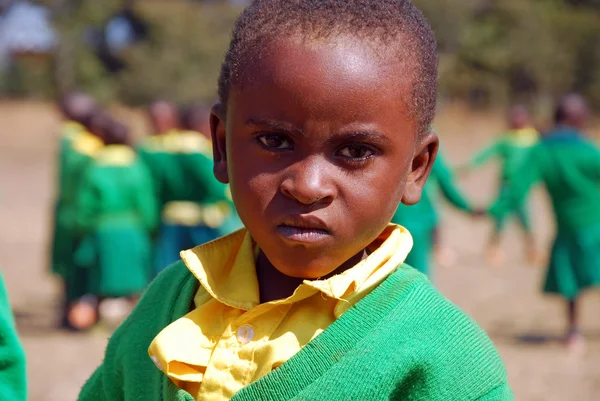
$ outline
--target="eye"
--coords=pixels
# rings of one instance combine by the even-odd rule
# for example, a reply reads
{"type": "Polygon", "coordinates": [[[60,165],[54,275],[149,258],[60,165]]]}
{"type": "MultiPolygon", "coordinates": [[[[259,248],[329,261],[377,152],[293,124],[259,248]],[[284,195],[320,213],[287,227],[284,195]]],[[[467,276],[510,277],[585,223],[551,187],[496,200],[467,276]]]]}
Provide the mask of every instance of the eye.
{"type": "Polygon", "coordinates": [[[293,150],[293,145],[292,141],[288,138],[282,135],[278,134],[263,134],[259,136],[258,135],[257,139],[262,146],[268,150],[293,150]]]}
{"type": "Polygon", "coordinates": [[[359,144],[353,144],[340,148],[338,151],[338,155],[342,157],[347,159],[358,160],[364,160],[369,158],[375,155],[376,151],[371,147],[359,144]]]}

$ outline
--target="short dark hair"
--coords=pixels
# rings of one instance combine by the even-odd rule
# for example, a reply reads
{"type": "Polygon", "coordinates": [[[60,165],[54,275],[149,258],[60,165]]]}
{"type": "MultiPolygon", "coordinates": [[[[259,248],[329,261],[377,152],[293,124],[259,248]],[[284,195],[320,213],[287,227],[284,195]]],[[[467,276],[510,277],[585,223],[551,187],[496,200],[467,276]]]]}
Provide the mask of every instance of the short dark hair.
{"type": "Polygon", "coordinates": [[[396,44],[402,40],[400,51],[403,55],[417,64],[412,78],[413,84],[413,97],[411,105],[419,120],[419,134],[427,132],[435,113],[437,98],[437,70],[438,62],[435,35],[429,23],[420,10],[410,0],[254,0],[250,6],[244,10],[236,22],[229,48],[222,65],[218,86],[220,102],[226,105],[231,87],[237,84],[249,59],[256,59],[261,53],[263,47],[270,41],[297,34],[316,39],[345,34],[387,45],[396,44]]]}

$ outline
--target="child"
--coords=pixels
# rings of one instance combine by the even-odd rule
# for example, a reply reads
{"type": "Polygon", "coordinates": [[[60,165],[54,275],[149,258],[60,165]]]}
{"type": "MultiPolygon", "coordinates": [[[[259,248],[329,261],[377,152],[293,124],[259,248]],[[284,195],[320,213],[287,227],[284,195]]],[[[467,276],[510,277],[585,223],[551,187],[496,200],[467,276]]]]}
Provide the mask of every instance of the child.
{"type": "Polygon", "coordinates": [[[101,297],[129,297],[134,298],[141,294],[150,280],[150,240],[149,233],[156,224],[156,203],[150,174],[145,165],[140,162],[129,143],[127,128],[121,124],[111,120],[106,120],[100,132],[106,146],[96,154],[93,161],[86,169],[78,191],[76,223],[81,234],[84,238],[75,256],[77,265],[88,270],[90,292],[101,297]]]}
{"type": "MultiPolygon", "coordinates": [[[[72,238],[72,224],[68,224],[70,220],[70,209],[72,205],[68,195],[73,173],[69,167],[73,152],[73,144],[79,137],[93,137],[88,132],[86,126],[92,114],[96,108],[96,104],[92,98],[82,93],[69,93],[62,98],[59,104],[65,120],[60,134],[57,169],[57,197],[54,214],[54,230],[52,244],[52,272],[62,277],[71,266],[72,248],[70,238],[72,238]]],[[[90,140],[95,141],[95,138],[90,140]]]]}
{"type": "Polygon", "coordinates": [[[430,266],[434,247],[438,246],[437,241],[439,218],[436,202],[436,184],[447,201],[459,210],[472,214],[476,213],[457,186],[452,172],[441,152],[438,153],[429,178],[423,190],[420,202],[412,206],[400,205],[392,219],[392,223],[401,225],[408,229],[413,238],[413,247],[405,262],[419,271],[427,275],[431,275],[430,266]]]}
{"type": "MultiPolygon", "coordinates": [[[[211,112],[210,108],[205,107],[200,104],[195,104],[183,109],[181,119],[183,130],[199,133],[205,137],[209,141],[211,140],[210,135],[210,116],[211,112]]],[[[210,151],[212,152],[212,146],[210,151]]]]}
{"type": "Polygon", "coordinates": [[[220,102],[213,108],[211,120],[215,176],[230,185],[235,206],[246,228],[226,237],[182,253],[183,260],[162,273],[149,288],[133,313],[110,341],[104,362],[84,387],[79,400],[408,400],[512,400],[504,368],[493,346],[480,328],[438,293],[424,276],[403,263],[413,241],[403,228],[388,224],[399,203],[416,204],[437,152],[438,138],[428,130],[435,110],[437,65],[435,37],[423,15],[407,0],[256,0],[239,16],[219,81],[220,102]],[[141,351],[149,346],[150,357],[141,351]]]}
{"type": "MultiPolygon", "coordinates": [[[[480,166],[493,158],[498,158],[502,165],[499,183],[499,191],[498,198],[501,198],[512,191],[512,183],[521,174],[533,146],[538,142],[539,134],[531,125],[529,116],[525,107],[517,105],[511,108],[509,115],[509,130],[504,133],[501,138],[488,148],[484,150],[472,160],[468,168],[472,169],[480,166]]],[[[531,227],[530,218],[525,198],[521,204],[514,205],[514,209],[506,210],[501,214],[494,216],[494,229],[490,237],[488,248],[488,258],[491,263],[497,265],[501,262],[500,245],[501,235],[504,229],[507,218],[512,215],[516,216],[524,233],[527,258],[530,263],[535,263],[538,258],[531,227]]]]}
{"type": "MultiPolygon", "coordinates": [[[[194,164],[197,162],[204,166],[205,157],[210,159],[206,176],[198,176],[197,179],[201,180],[205,179],[214,182],[215,179],[212,173],[212,147],[210,131],[210,109],[198,104],[187,108],[182,119],[183,126],[186,131],[181,132],[182,141],[194,141],[203,142],[203,147],[198,147],[202,156],[194,156],[194,152],[189,150],[196,148],[183,142],[182,146],[184,155],[181,156],[191,176],[195,176],[204,169],[194,164]],[[205,142],[202,138],[207,138],[205,142]]],[[[221,193],[217,193],[217,199],[209,200],[202,205],[205,223],[210,228],[219,236],[226,235],[241,228],[241,223],[231,201],[231,197],[228,185],[225,189],[225,194],[221,193]]],[[[200,244],[202,242],[197,242],[188,247],[200,244]]],[[[207,237],[204,242],[214,239],[207,237]]],[[[171,262],[179,260],[179,256],[177,258],[171,262]]]]}
{"type": "Polygon", "coordinates": [[[584,344],[577,320],[577,300],[582,290],[600,285],[600,207],[600,150],[587,139],[582,132],[588,118],[588,108],[583,98],[577,95],[568,95],[559,102],[555,116],[555,128],[545,135],[528,156],[526,167],[515,178],[511,194],[500,199],[491,209],[491,216],[502,215],[525,199],[530,188],[535,182],[543,182],[552,202],[558,232],[552,249],[543,292],[560,294],[568,301],[567,317],[568,321],[568,332],[565,340],[569,347],[580,348],[584,344]]]}
{"type": "MultiPolygon", "coordinates": [[[[190,129],[185,131],[172,129],[166,134],[153,137],[151,146],[144,147],[140,154],[154,173],[153,178],[161,213],[161,224],[156,240],[155,273],[159,272],[169,265],[179,260],[181,251],[212,240],[216,238],[232,224],[232,203],[226,199],[226,186],[216,180],[213,173],[212,145],[209,139],[196,130],[202,127],[202,110],[191,109],[185,119],[190,129]]],[[[171,114],[164,111],[164,115],[154,112],[151,116],[156,121],[154,126],[161,126],[162,118],[171,114]]]]}
{"type": "Polygon", "coordinates": [[[26,393],[26,386],[25,355],[17,335],[7,293],[1,273],[0,274],[0,400],[23,401],[27,400],[26,393]]]}
{"type": "Polygon", "coordinates": [[[62,279],[64,284],[64,305],[60,324],[64,327],[72,328],[68,318],[68,311],[71,305],[83,295],[81,291],[82,284],[80,274],[74,263],[73,256],[79,239],[75,227],[75,209],[76,195],[82,172],[85,166],[103,145],[102,141],[90,131],[94,114],[98,114],[98,109],[93,99],[87,95],[80,93],[69,93],[62,99],[60,105],[66,120],[60,140],[59,150],[57,199],[55,208],[54,223],[54,231],[52,239],[52,271],[62,279]]]}

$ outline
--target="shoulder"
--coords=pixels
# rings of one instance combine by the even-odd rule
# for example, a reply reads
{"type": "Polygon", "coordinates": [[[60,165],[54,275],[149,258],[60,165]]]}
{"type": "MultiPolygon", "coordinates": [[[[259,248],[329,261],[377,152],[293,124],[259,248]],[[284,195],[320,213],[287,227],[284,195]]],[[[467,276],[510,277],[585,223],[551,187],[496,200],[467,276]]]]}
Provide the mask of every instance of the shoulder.
{"type": "Polygon", "coordinates": [[[173,321],[189,312],[197,287],[197,281],[181,261],[167,268],[151,283],[134,309],[131,314],[117,330],[111,338],[108,345],[106,359],[111,357],[121,358],[126,354],[130,355],[133,363],[149,360],[147,350],[154,337],[165,327],[173,321]]]}
{"type": "Polygon", "coordinates": [[[419,379],[415,384],[424,387],[434,400],[475,400],[485,395],[494,389],[506,385],[507,377],[504,365],[491,341],[485,333],[474,321],[437,291],[426,278],[403,267],[399,273],[405,277],[397,283],[397,290],[393,292],[399,304],[387,317],[382,327],[387,338],[378,341],[385,344],[390,358],[396,359],[397,366],[406,366],[406,360],[412,361],[410,368],[413,375],[417,375],[419,379]]]}

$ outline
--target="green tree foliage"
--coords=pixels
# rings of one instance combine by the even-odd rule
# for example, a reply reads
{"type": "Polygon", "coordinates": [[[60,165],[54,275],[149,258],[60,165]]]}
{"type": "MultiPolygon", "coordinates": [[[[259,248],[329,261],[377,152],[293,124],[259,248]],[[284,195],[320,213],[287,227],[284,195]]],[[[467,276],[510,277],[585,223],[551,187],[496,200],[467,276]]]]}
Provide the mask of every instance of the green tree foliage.
{"type": "MultiPolygon", "coordinates": [[[[581,91],[600,108],[600,0],[413,0],[430,19],[439,37],[441,96],[448,99],[468,99],[484,105],[504,104],[513,101],[522,101],[542,105],[549,104],[554,98],[567,91],[581,91]]],[[[239,10],[223,1],[177,0],[137,0],[135,9],[149,26],[149,37],[119,54],[128,66],[117,73],[108,73],[85,39],[91,27],[98,29],[129,0],[53,0],[47,2],[52,8],[63,41],[56,58],[53,86],[63,89],[77,88],[89,91],[105,101],[119,101],[134,105],[140,105],[160,97],[184,103],[194,100],[213,102],[216,92],[216,80],[234,20],[239,10]]],[[[26,96],[38,95],[30,83],[19,92],[26,96]]],[[[56,92],[48,89],[51,85],[39,83],[34,86],[47,95],[56,92]]]]}
{"type": "Polygon", "coordinates": [[[581,91],[591,99],[596,105],[600,106],[600,10],[600,2],[596,0],[469,0],[462,1],[444,0],[414,0],[430,18],[438,34],[440,46],[440,73],[442,94],[449,97],[471,98],[475,95],[476,100],[495,103],[519,100],[543,104],[567,91],[581,91]]]}

